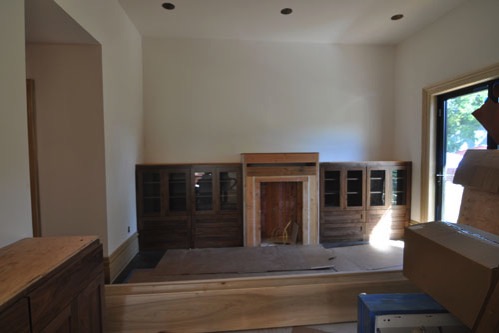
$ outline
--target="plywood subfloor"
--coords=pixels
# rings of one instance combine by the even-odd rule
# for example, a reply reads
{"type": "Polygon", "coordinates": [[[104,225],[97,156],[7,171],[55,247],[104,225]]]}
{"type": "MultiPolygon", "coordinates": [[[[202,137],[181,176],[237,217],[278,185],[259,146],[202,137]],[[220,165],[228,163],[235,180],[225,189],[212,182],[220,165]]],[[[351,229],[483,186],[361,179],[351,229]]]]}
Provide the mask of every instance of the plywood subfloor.
{"type": "Polygon", "coordinates": [[[256,247],[221,248],[180,250],[168,250],[154,269],[147,269],[137,270],[133,272],[127,282],[131,283],[144,282],[155,282],[181,280],[195,280],[215,278],[231,278],[263,275],[304,274],[322,272],[347,272],[402,269],[402,261],[403,251],[400,247],[388,246],[380,248],[369,245],[361,245],[327,249],[320,245],[296,246],[288,245],[284,246],[256,247]]]}

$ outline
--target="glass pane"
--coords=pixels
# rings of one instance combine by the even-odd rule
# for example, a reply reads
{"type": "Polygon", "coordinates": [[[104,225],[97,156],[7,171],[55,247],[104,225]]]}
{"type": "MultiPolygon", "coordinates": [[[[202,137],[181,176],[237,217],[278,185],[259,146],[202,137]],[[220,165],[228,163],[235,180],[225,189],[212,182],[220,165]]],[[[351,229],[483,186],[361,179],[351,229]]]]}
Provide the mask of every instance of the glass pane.
{"type": "Polygon", "coordinates": [[[407,174],[406,170],[402,169],[403,170],[392,170],[392,196],[391,205],[406,205],[406,194],[407,174]]]}
{"type": "Polygon", "coordinates": [[[169,180],[168,184],[169,188],[169,210],[173,212],[187,211],[187,192],[186,194],[187,184],[186,173],[180,172],[178,173],[169,173],[169,180]]]}
{"type": "Polygon", "coordinates": [[[238,173],[236,172],[221,172],[220,175],[220,209],[223,210],[235,211],[238,207],[238,177],[237,179],[238,173]]]}
{"type": "Polygon", "coordinates": [[[370,206],[385,206],[385,194],[386,174],[385,170],[370,170],[370,206]]]}
{"type": "Polygon", "coordinates": [[[160,198],[144,198],[143,203],[143,210],[144,214],[160,213],[161,211],[160,198]]]}
{"type": "Polygon", "coordinates": [[[161,194],[160,177],[160,173],[156,171],[151,172],[142,172],[142,179],[143,213],[147,214],[161,213],[161,194]]]}
{"type": "Polygon", "coordinates": [[[194,188],[195,198],[195,209],[199,211],[205,211],[213,209],[213,190],[212,181],[213,177],[212,172],[194,172],[195,180],[194,188]]]}
{"type": "Polygon", "coordinates": [[[324,182],[324,203],[325,207],[340,207],[340,171],[325,171],[324,176],[325,177],[324,182]]]}
{"type": "Polygon", "coordinates": [[[143,194],[144,198],[157,197],[161,196],[160,195],[160,182],[152,182],[148,183],[144,182],[143,187],[143,194]]]}
{"type": "Polygon", "coordinates": [[[351,170],[347,172],[347,207],[358,207],[362,206],[362,170],[351,170]]]}
{"type": "Polygon", "coordinates": [[[453,183],[454,174],[458,165],[467,149],[487,149],[487,132],[479,122],[473,117],[472,112],[481,107],[485,101],[488,94],[487,90],[480,91],[448,99],[445,101],[446,127],[445,144],[446,149],[445,156],[442,201],[442,220],[450,222],[457,222],[460,206],[463,188],[462,186],[453,183]]]}
{"type": "Polygon", "coordinates": [[[158,172],[143,172],[143,181],[144,183],[157,182],[159,183],[160,181],[160,173],[158,172]]]}

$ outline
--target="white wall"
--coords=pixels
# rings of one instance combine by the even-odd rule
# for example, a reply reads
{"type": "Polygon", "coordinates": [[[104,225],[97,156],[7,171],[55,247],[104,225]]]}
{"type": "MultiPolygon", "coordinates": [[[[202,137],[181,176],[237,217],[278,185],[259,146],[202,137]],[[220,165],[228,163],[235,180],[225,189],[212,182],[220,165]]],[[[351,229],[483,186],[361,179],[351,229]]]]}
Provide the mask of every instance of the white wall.
{"type": "Polygon", "coordinates": [[[420,185],[422,101],[422,89],[440,82],[454,78],[499,62],[499,42],[497,23],[497,13],[499,13],[499,0],[473,0],[465,3],[432,25],[400,44],[396,49],[395,110],[395,158],[414,161],[413,174],[412,219],[420,221],[420,185]]]}
{"type": "Polygon", "coordinates": [[[218,40],[159,39],[145,38],[143,42],[145,130],[145,162],[236,162],[240,160],[240,153],[255,152],[319,152],[321,161],[392,159],[393,110],[394,47],[358,46],[218,40]]]}
{"type": "Polygon", "coordinates": [[[31,210],[29,186],[29,168],[26,101],[24,27],[24,1],[0,1],[0,41],[1,45],[0,78],[0,231],[0,247],[22,238],[32,236],[31,210]]]}
{"type": "Polygon", "coordinates": [[[42,44],[27,44],[26,49],[27,77],[35,80],[37,140],[40,204],[42,231],[42,236],[67,235],[98,235],[107,246],[105,169],[101,50],[100,45],[42,44]]]}
{"type": "Polygon", "coordinates": [[[108,246],[104,249],[105,255],[110,254],[128,238],[130,234],[136,231],[135,193],[134,169],[135,164],[142,161],[143,134],[142,129],[142,57],[141,38],[138,32],[116,0],[88,0],[84,1],[74,0],[55,0],[65,11],[100,43],[102,47],[104,118],[106,181],[107,222],[108,246]],[[130,227],[130,233],[126,230],[130,227]]]}

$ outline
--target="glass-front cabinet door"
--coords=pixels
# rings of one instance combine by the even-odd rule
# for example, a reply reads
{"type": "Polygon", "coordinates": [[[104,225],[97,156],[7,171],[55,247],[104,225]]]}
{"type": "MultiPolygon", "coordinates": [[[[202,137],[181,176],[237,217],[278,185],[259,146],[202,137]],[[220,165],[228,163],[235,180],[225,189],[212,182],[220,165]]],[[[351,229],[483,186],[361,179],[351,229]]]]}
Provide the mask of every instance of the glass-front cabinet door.
{"type": "Polygon", "coordinates": [[[137,180],[138,210],[139,216],[152,217],[159,217],[173,215],[185,214],[189,209],[189,191],[188,187],[189,175],[189,169],[141,166],[137,168],[137,180]]]}
{"type": "Polygon", "coordinates": [[[409,170],[406,168],[394,168],[391,172],[392,187],[391,200],[391,206],[404,206],[408,204],[408,186],[409,178],[408,180],[409,170]]]}
{"type": "Polygon", "coordinates": [[[192,173],[193,181],[192,183],[193,187],[193,192],[194,210],[197,212],[206,212],[214,210],[214,174],[215,176],[214,170],[210,169],[194,169],[192,173]]]}
{"type": "Polygon", "coordinates": [[[387,169],[369,169],[369,176],[368,190],[369,200],[368,205],[372,208],[384,208],[387,204],[387,185],[387,169]]]}
{"type": "Polygon", "coordinates": [[[322,197],[324,201],[322,205],[326,208],[341,208],[341,170],[323,170],[323,180],[324,192],[322,197]]]}
{"type": "Polygon", "coordinates": [[[360,208],[364,206],[364,175],[365,173],[363,169],[357,169],[359,170],[352,169],[354,170],[346,170],[346,208],[360,208]]]}
{"type": "Polygon", "coordinates": [[[238,211],[240,202],[239,195],[241,187],[240,180],[240,172],[235,170],[220,170],[218,174],[219,190],[219,195],[220,211],[233,212],[238,211]]]}
{"type": "Polygon", "coordinates": [[[323,163],[321,169],[321,209],[332,211],[337,211],[345,209],[354,210],[364,209],[365,184],[365,167],[359,164],[344,165],[346,163],[323,163]]]}
{"type": "Polygon", "coordinates": [[[139,195],[141,198],[139,208],[143,216],[157,216],[161,215],[162,211],[161,180],[161,170],[149,170],[143,172],[139,174],[138,181],[140,190],[139,195]]]}
{"type": "Polygon", "coordinates": [[[186,213],[189,208],[188,191],[189,172],[186,170],[165,170],[164,173],[167,184],[168,193],[167,198],[167,209],[169,213],[173,214],[182,213],[186,213]]]}

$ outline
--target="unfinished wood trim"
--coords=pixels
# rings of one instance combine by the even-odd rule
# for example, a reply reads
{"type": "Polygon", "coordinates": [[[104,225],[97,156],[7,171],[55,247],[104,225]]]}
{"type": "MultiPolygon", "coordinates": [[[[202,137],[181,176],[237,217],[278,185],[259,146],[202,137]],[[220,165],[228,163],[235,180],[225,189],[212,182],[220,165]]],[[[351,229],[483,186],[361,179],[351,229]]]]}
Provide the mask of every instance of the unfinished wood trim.
{"type": "Polygon", "coordinates": [[[181,332],[220,331],[255,329],[356,321],[357,317],[357,298],[360,293],[384,293],[417,292],[417,288],[405,278],[400,271],[338,273],[263,277],[174,282],[107,285],[105,290],[106,300],[106,332],[156,332],[160,331],[181,332]]]}
{"type": "Polygon", "coordinates": [[[319,159],[319,153],[242,153],[242,164],[255,164],[288,163],[318,163],[319,159]]]}
{"type": "Polygon", "coordinates": [[[318,244],[319,240],[319,223],[318,216],[319,208],[318,204],[319,158],[319,153],[249,153],[241,155],[243,167],[244,191],[244,246],[260,246],[261,242],[260,182],[302,182],[303,202],[302,218],[303,244],[318,244]]]}
{"type": "Polygon", "coordinates": [[[138,240],[138,233],[134,233],[109,256],[104,258],[104,263],[105,279],[106,283],[112,282],[123,270],[139,251],[138,240]]]}
{"type": "Polygon", "coordinates": [[[318,226],[318,188],[317,186],[318,180],[316,176],[264,176],[260,177],[246,177],[245,192],[245,246],[261,246],[261,217],[260,188],[262,182],[302,182],[302,187],[303,204],[302,211],[302,233],[303,245],[311,245],[319,243],[318,226]]]}
{"type": "Polygon", "coordinates": [[[28,134],[29,156],[30,184],[31,206],[33,237],[42,237],[40,206],[39,183],[38,160],[37,147],[36,114],[35,91],[35,83],[33,79],[26,79],[27,97],[27,120],[28,134]]]}
{"type": "Polygon", "coordinates": [[[420,208],[420,222],[425,222],[434,220],[435,179],[436,131],[436,117],[437,107],[436,102],[437,96],[455,90],[494,79],[499,78],[499,63],[487,67],[480,70],[463,75],[453,79],[441,82],[423,89],[422,94],[422,122],[421,155],[420,208]]]}
{"type": "Polygon", "coordinates": [[[301,166],[272,167],[273,166],[265,167],[253,167],[247,166],[247,176],[270,176],[283,175],[287,176],[310,175],[316,175],[316,166],[309,166],[305,167],[301,166]]]}
{"type": "Polygon", "coordinates": [[[260,187],[256,187],[255,177],[245,177],[246,181],[245,184],[244,222],[244,246],[255,246],[251,244],[260,244],[261,240],[261,227],[255,223],[247,223],[247,221],[254,221],[257,217],[260,211],[258,209],[257,205],[253,203],[255,197],[260,197],[260,187]],[[250,198],[252,202],[248,202],[250,198]]]}

